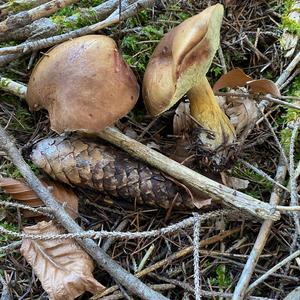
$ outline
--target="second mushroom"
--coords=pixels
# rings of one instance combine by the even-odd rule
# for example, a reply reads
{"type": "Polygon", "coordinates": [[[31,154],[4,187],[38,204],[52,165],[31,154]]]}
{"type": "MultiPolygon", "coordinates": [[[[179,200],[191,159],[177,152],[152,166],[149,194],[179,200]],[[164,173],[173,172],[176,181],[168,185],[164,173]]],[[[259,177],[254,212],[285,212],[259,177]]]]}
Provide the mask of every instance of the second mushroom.
{"type": "Polygon", "coordinates": [[[197,151],[202,157],[207,157],[215,170],[219,169],[227,162],[228,156],[228,151],[235,140],[235,132],[233,127],[229,120],[218,104],[206,76],[220,41],[220,30],[223,14],[223,7],[220,3],[206,9],[200,13],[186,20],[178,26],[165,35],[156,48],[151,58],[146,70],[143,83],[143,96],[145,104],[149,113],[155,116],[160,114],[169,109],[183,97],[186,93],[190,101],[191,118],[197,123],[196,130],[196,137],[194,142],[197,146],[197,151]]]}

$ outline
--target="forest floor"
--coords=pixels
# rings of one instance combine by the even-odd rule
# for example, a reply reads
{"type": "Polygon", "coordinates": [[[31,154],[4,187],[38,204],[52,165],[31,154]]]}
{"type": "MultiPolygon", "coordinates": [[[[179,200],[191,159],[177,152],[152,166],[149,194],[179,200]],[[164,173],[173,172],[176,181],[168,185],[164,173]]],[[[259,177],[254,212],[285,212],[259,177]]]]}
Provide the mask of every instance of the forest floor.
{"type": "MultiPolygon", "coordinates": [[[[287,20],[295,1],[224,0],[225,11],[221,32],[221,51],[217,52],[207,76],[212,86],[225,72],[239,67],[248,75],[255,79],[265,78],[276,82],[299,51],[299,46],[290,57],[285,57],[287,51],[283,47],[283,33],[287,31],[296,37],[300,32],[300,27],[287,20]]],[[[200,271],[203,299],[231,299],[261,228],[262,221],[239,213],[201,222],[200,241],[215,237],[214,241],[200,248],[200,271]],[[221,239],[222,233],[228,233],[227,238],[221,239]]],[[[247,138],[239,156],[225,172],[226,176],[233,176],[247,181],[247,187],[240,191],[268,203],[275,185],[268,177],[275,178],[281,165],[279,161],[282,148],[290,162],[290,148],[294,122],[300,119],[300,111],[277,103],[270,103],[264,111],[265,118],[260,118],[247,138]],[[251,165],[269,175],[258,174],[251,165]],[[248,162],[251,166],[246,166],[241,160],[248,162]],[[279,140],[281,149],[276,141],[275,136],[279,140]]],[[[117,43],[123,56],[134,72],[140,85],[149,59],[160,39],[175,26],[218,1],[162,1],[115,25],[96,32],[111,36],[117,43]]],[[[72,186],[79,199],[79,224],[85,230],[102,230],[113,231],[122,223],[122,231],[147,231],[162,228],[192,216],[193,211],[177,210],[167,211],[161,208],[137,205],[86,189],[72,186]]],[[[191,246],[193,238],[193,228],[184,228],[172,233],[151,238],[114,239],[107,252],[113,259],[133,274],[191,246]],[[145,256],[149,256],[144,263],[140,265],[145,256]]],[[[49,119],[46,111],[30,112],[25,101],[5,91],[0,91],[0,122],[14,138],[24,157],[37,175],[43,175],[30,160],[30,153],[34,144],[41,139],[55,135],[50,129],[49,119]]],[[[174,157],[176,138],[173,134],[173,119],[176,106],[155,119],[148,115],[141,96],[136,106],[128,115],[120,120],[117,126],[122,132],[170,157],[174,157]]],[[[267,235],[267,240],[251,278],[253,282],[287,257],[300,249],[300,238],[295,228],[294,217],[289,211],[282,211],[280,220],[275,222],[267,235]]],[[[29,264],[17,249],[0,253],[0,286],[7,283],[12,299],[47,299],[47,295],[29,264]]],[[[147,284],[169,284],[163,294],[170,299],[194,299],[194,262],[192,250],[146,274],[141,280],[147,284]]],[[[283,299],[299,285],[300,271],[300,260],[293,259],[271,274],[251,291],[252,299],[283,299]]],[[[21,83],[27,84],[34,66],[38,59],[44,55],[48,48],[20,55],[1,67],[0,75],[21,83]]],[[[67,21],[68,16],[78,15],[85,8],[99,5],[103,1],[93,0],[84,0],[61,9],[49,18],[60,27],[60,33],[72,31],[97,21],[79,18],[75,23],[67,21]]],[[[11,231],[20,232],[24,226],[35,224],[36,220],[28,217],[18,208],[0,207],[0,225],[11,231]]],[[[300,105],[300,78],[298,65],[289,75],[281,87],[281,100],[300,105]]],[[[21,179],[19,171],[3,154],[0,159],[0,176],[21,179]]],[[[100,268],[95,267],[94,277],[106,287],[111,287],[117,283],[100,268]]],[[[277,187],[276,192],[279,196],[281,206],[290,206],[291,194],[277,187]]],[[[300,141],[296,134],[293,159],[295,167],[300,161],[300,141]]],[[[17,240],[6,234],[0,234],[0,246],[6,246],[17,240]]],[[[201,214],[224,207],[214,203],[197,210],[201,214]]],[[[8,41],[3,41],[0,33],[0,47],[14,46],[22,43],[12,38],[8,41]]],[[[92,299],[120,299],[128,296],[103,296],[92,299]]],[[[1,201],[13,201],[2,190],[0,195],[1,201]]],[[[283,186],[288,187],[290,173],[280,181],[283,186]]],[[[195,161],[188,166],[200,173],[202,172],[195,161]]],[[[19,1],[0,1],[0,6],[16,3],[19,1]]],[[[78,299],[88,299],[93,296],[87,292],[78,299]]],[[[14,13],[20,7],[11,5],[8,9],[14,13]]],[[[6,20],[3,8],[0,12],[0,20],[6,20]]],[[[99,239],[98,244],[102,246],[106,239],[99,239]]]]}

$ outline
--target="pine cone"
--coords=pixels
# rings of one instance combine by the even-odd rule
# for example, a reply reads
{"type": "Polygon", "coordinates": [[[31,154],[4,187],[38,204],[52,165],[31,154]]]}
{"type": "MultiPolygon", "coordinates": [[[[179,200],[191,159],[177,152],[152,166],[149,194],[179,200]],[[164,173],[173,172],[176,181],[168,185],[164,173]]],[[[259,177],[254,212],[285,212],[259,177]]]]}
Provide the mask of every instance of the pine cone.
{"type": "Polygon", "coordinates": [[[188,199],[185,191],[181,189],[172,181],[163,176],[159,171],[149,167],[143,163],[132,158],[125,153],[112,146],[97,143],[75,137],[58,137],[43,140],[37,144],[30,157],[36,165],[41,168],[52,177],[68,184],[81,186],[104,192],[112,196],[126,200],[132,200],[142,204],[154,205],[166,208],[170,207],[175,198],[174,206],[179,208],[193,208],[192,201],[188,199]]]}

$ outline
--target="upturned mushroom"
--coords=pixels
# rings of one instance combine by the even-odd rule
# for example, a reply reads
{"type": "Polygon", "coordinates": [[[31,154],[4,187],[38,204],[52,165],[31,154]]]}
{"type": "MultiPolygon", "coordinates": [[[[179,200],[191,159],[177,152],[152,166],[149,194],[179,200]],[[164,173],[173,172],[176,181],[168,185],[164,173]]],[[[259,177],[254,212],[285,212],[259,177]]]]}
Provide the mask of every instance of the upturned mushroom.
{"type": "Polygon", "coordinates": [[[59,133],[66,131],[81,130],[92,132],[97,132],[112,124],[125,115],[134,107],[139,95],[139,87],[135,75],[119,54],[116,43],[111,38],[101,35],[87,35],[63,43],[49,50],[35,67],[29,81],[26,100],[32,110],[44,108],[48,110],[52,129],[59,133]]]}
{"type": "Polygon", "coordinates": [[[187,93],[190,103],[191,116],[199,124],[196,136],[197,153],[198,152],[211,160],[217,169],[227,160],[227,149],[235,142],[235,131],[229,120],[218,104],[206,76],[219,45],[220,37],[220,30],[223,14],[223,7],[220,3],[206,9],[200,13],[186,20],[165,35],[156,48],[147,66],[143,82],[143,96],[146,108],[150,114],[155,116],[159,115],[170,108],[182,98],[187,93]]]}

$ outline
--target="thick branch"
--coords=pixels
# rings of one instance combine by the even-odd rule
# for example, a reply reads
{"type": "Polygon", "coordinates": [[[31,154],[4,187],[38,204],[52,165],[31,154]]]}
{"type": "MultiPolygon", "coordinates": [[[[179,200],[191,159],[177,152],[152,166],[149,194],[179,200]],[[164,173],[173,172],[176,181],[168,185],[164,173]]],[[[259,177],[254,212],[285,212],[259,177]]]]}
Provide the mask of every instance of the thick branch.
{"type": "Polygon", "coordinates": [[[10,79],[3,77],[0,74],[0,89],[7,91],[21,98],[25,99],[26,97],[27,87],[24,85],[11,80],[12,79],[10,79]]]}
{"type": "Polygon", "coordinates": [[[84,27],[70,32],[48,38],[42,39],[32,42],[25,43],[17,46],[8,47],[0,49],[0,55],[15,53],[25,53],[49,47],[67,40],[92,33],[100,30],[109,26],[117,23],[120,21],[130,17],[134,15],[139,11],[148,7],[154,4],[155,0],[139,0],[132,4],[125,10],[119,15],[119,11],[115,10],[111,15],[104,20],[93,25],[84,27]]]}
{"type": "Polygon", "coordinates": [[[16,12],[22,11],[28,9],[30,9],[50,1],[46,0],[15,0],[13,1],[8,1],[0,6],[0,17],[2,18],[7,15],[11,12],[13,11],[16,12]]]}
{"type": "Polygon", "coordinates": [[[59,28],[58,27],[51,19],[47,18],[42,18],[38,20],[37,20],[30,24],[16,30],[3,33],[0,33],[0,42],[11,40],[24,40],[28,38],[44,38],[56,34],[59,28]]]}
{"type": "MultiPolygon", "coordinates": [[[[79,232],[84,232],[81,228],[65,211],[48,190],[40,181],[32,171],[22,157],[19,151],[14,144],[11,139],[6,133],[4,129],[0,126],[0,148],[7,153],[11,160],[18,169],[28,184],[36,193],[43,202],[46,205],[52,209],[55,216],[62,226],[72,233],[79,232]]],[[[77,241],[85,250],[88,253],[95,259],[97,263],[121,284],[133,293],[143,299],[154,300],[152,299],[162,300],[166,300],[167,298],[156,292],[151,289],[134,276],[125,270],[108,256],[93,240],[85,238],[86,239],[77,239],[77,241]]]]}
{"type": "MultiPolygon", "coordinates": [[[[55,35],[61,30],[61,26],[57,24],[50,18],[41,18],[21,28],[11,31],[3,33],[0,33],[0,41],[15,40],[23,40],[34,37],[35,41],[38,37],[39,39],[44,38],[55,35]]],[[[76,26],[76,25],[80,19],[81,23],[89,22],[93,21],[98,22],[106,17],[116,9],[118,5],[119,0],[109,0],[95,7],[87,9],[82,9],[80,12],[68,17],[64,17],[63,22],[71,26],[76,26]]]]}
{"type": "Polygon", "coordinates": [[[6,32],[26,25],[34,21],[43,17],[51,15],[60,9],[65,7],[71,4],[78,2],[80,0],[53,0],[47,3],[46,3],[27,11],[24,11],[12,16],[10,16],[5,20],[0,23],[0,32],[6,32]]]}

